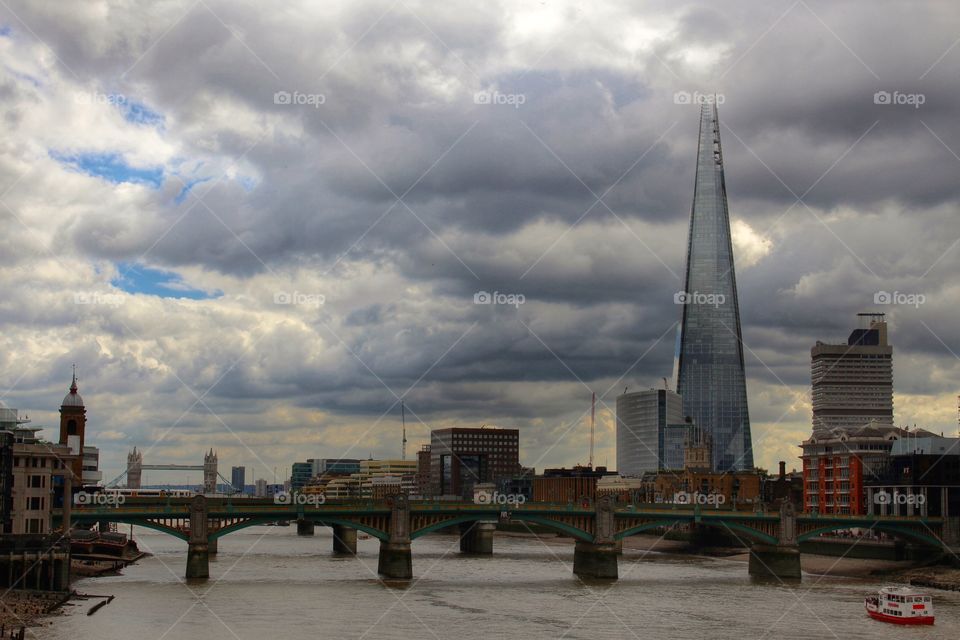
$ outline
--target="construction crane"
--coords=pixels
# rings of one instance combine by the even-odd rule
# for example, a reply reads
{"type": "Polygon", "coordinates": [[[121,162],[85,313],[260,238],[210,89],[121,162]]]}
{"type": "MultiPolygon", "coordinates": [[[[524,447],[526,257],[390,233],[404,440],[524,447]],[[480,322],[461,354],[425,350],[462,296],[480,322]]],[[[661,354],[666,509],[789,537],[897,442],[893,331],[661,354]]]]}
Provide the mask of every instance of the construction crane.
{"type": "Polygon", "coordinates": [[[407,440],[405,426],[405,410],[404,403],[405,402],[401,401],[402,432],[402,441],[401,460],[406,460],[406,454],[407,440]]]}
{"type": "Polygon", "coordinates": [[[588,466],[591,470],[593,468],[594,456],[595,421],[595,405],[596,397],[595,392],[592,392],[591,409],[591,421],[590,442],[590,446],[588,466]]]}

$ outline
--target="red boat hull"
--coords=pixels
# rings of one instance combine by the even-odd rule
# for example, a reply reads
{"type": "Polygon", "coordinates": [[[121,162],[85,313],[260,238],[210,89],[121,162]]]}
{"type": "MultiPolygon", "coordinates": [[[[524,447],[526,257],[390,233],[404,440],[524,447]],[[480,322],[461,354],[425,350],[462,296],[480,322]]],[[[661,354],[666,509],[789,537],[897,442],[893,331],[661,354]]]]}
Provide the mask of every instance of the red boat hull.
{"type": "Polygon", "coordinates": [[[871,618],[885,622],[903,625],[934,625],[934,617],[930,616],[920,617],[902,617],[890,616],[877,611],[872,611],[867,608],[867,613],[871,618]]]}

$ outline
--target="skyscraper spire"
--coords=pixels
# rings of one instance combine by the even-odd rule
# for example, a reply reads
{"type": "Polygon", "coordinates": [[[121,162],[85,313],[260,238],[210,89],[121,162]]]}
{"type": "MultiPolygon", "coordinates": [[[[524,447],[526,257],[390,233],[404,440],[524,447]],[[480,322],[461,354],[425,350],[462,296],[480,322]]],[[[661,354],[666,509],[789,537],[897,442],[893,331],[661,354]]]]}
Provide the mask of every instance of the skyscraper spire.
{"type": "Polygon", "coordinates": [[[749,469],[754,466],[746,390],[740,319],[717,109],[715,104],[703,104],[701,110],[695,188],[689,228],[685,288],[675,299],[683,306],[678,362],[677,390],[682,396],[684,413],[692,417],[698,430],[712,439],[714,470],[725,471],[749,469]]]}

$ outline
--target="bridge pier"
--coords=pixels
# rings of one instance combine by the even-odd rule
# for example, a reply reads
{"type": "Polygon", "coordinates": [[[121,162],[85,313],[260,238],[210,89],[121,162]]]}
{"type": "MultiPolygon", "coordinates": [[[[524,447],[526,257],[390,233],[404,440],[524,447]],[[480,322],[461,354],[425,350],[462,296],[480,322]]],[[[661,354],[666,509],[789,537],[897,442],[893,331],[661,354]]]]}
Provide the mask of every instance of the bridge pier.
{"type": "Polygon", "coordinates": [[[219,538],[211,537],[208,542],[208,555],[216,555],[218,551],[218,542],[219,538]]]}
{"type": "Polygon", "coordinates": [[[381,540],[378,562],[378,573],[388,579],[412,579],[412,565],[410,527],[410,509],[406,495],[397,495],[392,498],[388,540],[381,540]]]}
{"type": "Polygon", "coordinates": [[[297,536],[313,536],[315,532],[315,525],[313,521],[307,520],[302,518],[297,520],[297,536]]]}
{"type": "Polygon", "coordinates": [[[193,498],[190,508],[190,529],[188,541],[188,551],[185,578],[190,579],[205,579],[209,577],[209,559],[208,510],[205,496],[198,495],[193,498]]]}
{"type": "MultiPolygon", "coordinates": [[[[596,503],[594,538],[591,542],[577,539],[574,552],[574,574],[581,578],[613,580],[618,580],[618,547],[617,542],[614,538],[615,526],[614,506],[610,496],[602,496],[596,503]]],[[[622,541],[619,549],[622,551],[622,541]]]]}
{"type": "Polygon", "coordinates": [[[777,545],[755,544],[750,549],[748,570],[750,575],[756,577],[797,580],[801,579],[801,557],[798,545],[777,545]]]}
{"type": "Polygon", "coordinates": [[[618,566],[616,545],[612,544],[596,544],[578,540],[575,545],[573,573],[581,578],[601,579],[618,580],[618,566]]]}
{"type": "Polygon", "coordinates": [[[412,579],[412,558],[410,542],[395,542],[381,541],[378,562],[378,573],[386,578],[395,579],[412,579]]]}
{"type": "Polygon", "coordinates": [[[480,555],[492,555],[493,551],[493,537],[496,525],[491,522],[471,522],[467,523],[461,523],[460,528],[460,553],[480,555]]]}
{"type": "Polygon", "coordinates": [[[751,546],[748,567],[749,574],[755,577],[797,580],[801,580],[801,569],[800,554],[797,531],[797,520],[795,508],[791,503],[785,501],[781,504],[780,513],[780,530],[777,544],[768,544],[756,543],[751,546]]]}
{"type": "Polygon", "coordinates": [[[356,555],[357,551],[357,530],[352,528],[340,525],[332,525],[333,541],[333,553],[340,555],[356,555]]]}
{"type": "Polygon", "coordinates": [[[209,577],[209,555],[208,544],[204,542],[189,542],[186,571],[185,577],[188,579],[205,579],[209,577]]]}

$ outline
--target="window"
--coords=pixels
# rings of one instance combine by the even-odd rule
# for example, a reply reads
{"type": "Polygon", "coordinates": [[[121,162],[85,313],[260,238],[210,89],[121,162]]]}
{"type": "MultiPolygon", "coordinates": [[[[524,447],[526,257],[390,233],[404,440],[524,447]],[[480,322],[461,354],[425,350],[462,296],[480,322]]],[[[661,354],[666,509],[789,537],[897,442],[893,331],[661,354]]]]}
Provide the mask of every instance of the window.
{"type": "Polygon", "coordinates": [[[29,503],[28,510],[42,510],[44,507],[44,501],[42,497],[34,496],[29,498],[29,503]]]}
{"type": "Polygon", "coordinates": [[[28,486],[31,488],[43,488],[44,483],[43,482],[43,476],[39,475],[31,475],[29,477],[28,486]]]}

